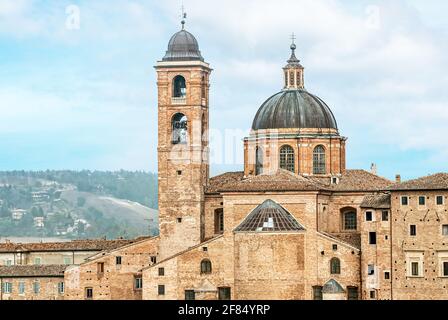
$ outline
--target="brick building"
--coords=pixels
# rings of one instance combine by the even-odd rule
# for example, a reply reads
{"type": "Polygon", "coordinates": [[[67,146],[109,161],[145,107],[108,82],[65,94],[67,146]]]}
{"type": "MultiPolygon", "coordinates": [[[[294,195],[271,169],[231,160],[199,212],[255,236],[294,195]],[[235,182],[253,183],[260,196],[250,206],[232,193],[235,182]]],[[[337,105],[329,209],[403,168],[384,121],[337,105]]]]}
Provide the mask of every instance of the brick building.
{"type": "Polygon", "coordinates": [[[291,55],[283,69],[282,90],[268,98],[255,115],[249,136],[244,139],[245,162],[241,172],[231,172],[209,178],[209,99],[211,68],[204,60],[195,37],[185,30],[184,21],[181,30],[171,37],[165,57],[156,64],[158,95],[158,160],[160,237],[141,239],[96,253],[78,265],[67,268],[64,279],[66,299],[147,299],[151,300],[184,299],[188,300],[241,299],[375,300],[380,299],[448,299],[448,174],[439,174],[405,182],[388,180],[377,175],[374,165],[371,171],[346,169],[346,138],[340,133],[335,116],[325,102],[305,89],[305,69],[295,55],[296,45],[291,44],[291,55]]]}

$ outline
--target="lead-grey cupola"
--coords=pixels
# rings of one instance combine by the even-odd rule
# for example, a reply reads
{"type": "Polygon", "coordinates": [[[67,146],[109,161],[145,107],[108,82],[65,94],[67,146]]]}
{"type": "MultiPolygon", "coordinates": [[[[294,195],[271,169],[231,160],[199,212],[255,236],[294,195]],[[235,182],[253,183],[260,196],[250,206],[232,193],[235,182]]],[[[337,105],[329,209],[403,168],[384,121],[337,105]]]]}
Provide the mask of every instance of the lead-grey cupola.
{"type": "Polygon", "coordinates": [[[182,30],[174,34],[171,38],[168,45],[168,49],[164,58],[163,57],[163,61],[205,61],[201,54],[198,43],[195,37],[189,32],[184,29],[185,22],[183,20],[182,25],[182,30]]]}
{"type": "Polygon", "coordinates": [[[262,104],[253,121],[252,130],[279,129],[338,129],[336,120],[332,112],[326,103],[321,99],[307,91],[304,86],[304,69],[295,55],[296,46],[293,42],[291,46],[292,53],[287,65],[284,68],[284,78],[285,82],[284,89],[272,96],[262,104]]]}

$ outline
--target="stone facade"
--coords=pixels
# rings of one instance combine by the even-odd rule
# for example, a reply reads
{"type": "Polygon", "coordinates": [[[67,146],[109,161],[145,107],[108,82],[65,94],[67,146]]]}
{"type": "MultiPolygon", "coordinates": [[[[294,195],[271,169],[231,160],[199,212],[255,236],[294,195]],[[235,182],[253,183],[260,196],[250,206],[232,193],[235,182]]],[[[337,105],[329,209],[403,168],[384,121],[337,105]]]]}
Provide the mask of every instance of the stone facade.
{"type": "Polygon", "coordinates": [[[107,252],[103,252],[92,257],[86,262],[78,266],[72,266],[67,269],[65,273],[65,280],[66,286],[65,295],[65,299],[70,300],[87,300],[91,299],[98,300],[140,300],[142,295],[141,290],[141,275],[140,270],[152,263],[157,263],[159,238],[155,238],[145,239],[107,252]]]}

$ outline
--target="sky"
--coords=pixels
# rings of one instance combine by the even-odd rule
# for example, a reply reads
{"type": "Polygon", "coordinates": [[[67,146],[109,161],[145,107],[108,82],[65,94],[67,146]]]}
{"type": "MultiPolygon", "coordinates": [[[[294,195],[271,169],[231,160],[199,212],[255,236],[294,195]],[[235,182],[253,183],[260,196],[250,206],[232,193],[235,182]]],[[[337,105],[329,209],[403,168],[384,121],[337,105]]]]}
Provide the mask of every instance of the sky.
{"type": "MultiPolygon", "coordinates": [[[[341,134],[347,137],[347,168],[369,170],[371,163],[377,164],[379,174],[392,180],[397,173],[408,179],[448,170],[448,18],[448,2],[441,0],[350,1],[346,0],[226,0],[183,0],[188,16],[186,28],[198,39],[203,56],[212,66],[210,109],[212,174],[241,169],[243,161],[242,137],[247,136],[257,110],[266,99],[283,88],[282,69],[290,55],[290,34],[295,32],[298,56],[305,68],[305,85],[307,90],[323,99],[335,114],[341,134]]],[[[164,55],[170,37],[180,29],[181,0],[0,0],[0,170],[88,169],[93,170],[157,170],[157,99],[155,65],[164,55]]]]}

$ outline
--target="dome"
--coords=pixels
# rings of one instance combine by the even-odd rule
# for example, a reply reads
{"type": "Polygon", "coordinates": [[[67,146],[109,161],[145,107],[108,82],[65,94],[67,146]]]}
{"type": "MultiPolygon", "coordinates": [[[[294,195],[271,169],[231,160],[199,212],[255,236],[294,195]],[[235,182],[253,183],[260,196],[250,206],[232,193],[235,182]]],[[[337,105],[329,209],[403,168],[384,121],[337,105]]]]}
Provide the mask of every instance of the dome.
{"type": "Polygon", "coordinates": [[[335,118],[329,107],[319,98],[309,93],[304,89],[297,89],[293,90],[284,90],[272,96],[261,106],[256,115],[252,126],[252,130],[293,128],[294,129],[312,128],[323,129],[337,129],[337,123],[335,118]]]}
{"type": "Polygon", "coordinates": [[[187,31],[183,29],[172,36],[169,42],[167,51],[163,61],[191,61],[193,60],[204,61],[200,51],[198,43],[196,39],[192,34],[187,31]]]}

